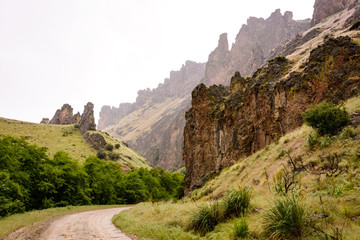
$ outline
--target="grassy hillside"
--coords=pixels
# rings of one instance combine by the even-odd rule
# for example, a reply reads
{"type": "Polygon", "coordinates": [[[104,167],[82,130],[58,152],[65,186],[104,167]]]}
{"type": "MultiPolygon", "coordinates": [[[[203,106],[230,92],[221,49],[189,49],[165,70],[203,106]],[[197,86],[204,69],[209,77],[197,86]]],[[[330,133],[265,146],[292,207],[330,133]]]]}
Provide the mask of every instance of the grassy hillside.
{"type": "MultiPolygon", "coordinates": [[[[90,146],[84,139],[79,130],[73,125],[62,125],[40,124],[26,122],[1,118],[0,119],[0,135],[8,135],[19,138],[20,137],[25,137],[27,141],[32,144],[35,144],[40,147],[44,147],[48,148],[48,153],[51,157],[58,151],[64,151],[70,154],[72,158],[82,162],[89,156],[96,156],[97,151],[90,146]]],[[[105,138],[106,142],[113,145],[119,144],[120,146],[118,149],[114,148],[113,152],[119,154],[120,158],[117,160],[126,168],[132,168],[149,167],[145,159],[138,154],[127,147],[121,142],[103,133],[101,133],[105,138]]]]}
{"type": "MultiPolygon", "coordinates": [[[[314,130],[304,124],[303,126],[288,134],[269,146],[244,159],[239,159],[238,163],[222,171],[220,175],[207,182],[205,186],[192,192],[189,197],[178,203],[146,204],[140,204],[128,211],[120,214],[114,219],[115,224],[127,232],[139,235],[141,239],[204,239],[237,239],[234,235],[235,224],[239,223],[240,219],[246,219],[249,228],[248,235],[245,239],[269,239],[261,235],[264,231],[264,217],[268,209],[274,205],[274,201],[280,197],[275,188],[280,186],[279,176],[284,173],[284,168],[289,169],[289,154],[292,159],[300,161],[308,167],[311,162],[320,175],[302,170],[296,175],[296,181],[294,193],[300,196],[299,200],[304,208],[304,221],[321,230],[307,228],[306,235],[298,239],[324,239],[324,233],[328,235],[329,239],[360,239],[360,126],[345,130],[341,133],[333,137],[320,137],[317,144],[311,149],[308,143],[308,136],[314,130]],[[211,206],[224,202],[224,194],[239,186],[245,186],[251,189],[250,207],[244,218],[237,217],[223,221],[216,225],[215,229],[204,236],[190,229],[192,220],[201,207],[207,204],[211,206]],[[331,167],[328,161],[328,156],[334,156],[338,156],[339,161],[337,170],[332,174],[330,172],[331,167]],[[316,236],[316,231],[320,236],[316,236]]],[[[348,100],[345,105],[349,113],[360,112],[360,96],[348,100]]]]}

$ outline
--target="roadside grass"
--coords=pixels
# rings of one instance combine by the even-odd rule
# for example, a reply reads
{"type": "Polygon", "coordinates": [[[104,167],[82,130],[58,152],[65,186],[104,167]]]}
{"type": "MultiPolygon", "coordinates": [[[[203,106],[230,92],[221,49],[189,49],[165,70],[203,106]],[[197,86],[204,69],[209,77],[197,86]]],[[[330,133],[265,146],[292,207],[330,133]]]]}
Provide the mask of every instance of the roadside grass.
{"type": "Polygon", "coordinates": [[[32,225],[39,222],[51,219],[52,218],[69,214],[81,212],[109,208],[122,207],[118,205],[91,205],[89,206],[70,206],[57,208],[53,208],[42,210],[36,210],[24,213],[11,215],[11,216],[0,218],[0,239],[6,236],[12,232],[20,228],[32,225]]]}

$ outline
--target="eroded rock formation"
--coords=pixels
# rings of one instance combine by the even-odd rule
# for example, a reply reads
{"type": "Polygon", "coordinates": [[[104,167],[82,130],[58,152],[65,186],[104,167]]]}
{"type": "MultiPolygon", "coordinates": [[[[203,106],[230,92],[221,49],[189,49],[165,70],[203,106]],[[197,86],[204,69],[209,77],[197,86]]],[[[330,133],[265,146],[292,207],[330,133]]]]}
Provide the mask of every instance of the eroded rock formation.
{"type": "Polygon", "coordinates": [[[95,131],[96,129],[96,127],[94,115],[94,104],[90,102],[89,102],[84,106],[84,110],[82,115],[78,124],[80,130],[83,134],[87,132],[88,131],[95,131]]]}
{"type": "Polygon", "coordinates": [[[358,0],[316,0],[314,6],[313,19],[312,17],[311,26],[317,25],[315,24],[319,23],[322,20],[331,15],[341,11],[352,6],[353,5],[358,3],[358,0]]]}
{"type": "Polygon", "coordinates": [[[293,72],[288,74],[293,63],[283,57],[278,57],[270,61],[267,66],[255,72],[251,78],[244,78],[237,72],[231,80],[230,88],[222,86],[216,86],[206,87],[203,83],[196,87],[192,93],[192,107],[186,114],[186,124],[184,132],[184,160],[187,172],[185,179],[185,192],[188,193],[192,190],[203,185],[209,178],[217,174],[224,168],[233,164],[241,157],[245,157],[266,146],[290,131],[304,123],[301,114],[309,105],[318,103],[326,99],[336,103],[359,93],[360,87],[360,46],[352,42],[350,37],[340,37],[336,39],[331,38],[326,40],[324,44],[311,51],[310,56],[302,72],[293,72]]]}
{"type": "Polygon", "coordinates": [[[279,8],[266,19],[251,17],[247,20],[247,24],[243,25],[236,37],[236,40],[229,52],[226,34],[221,34],[218,46],[209,56],[206,67],[205,78],[201,81],[207,85],[218,84],[228,85],[231,78],[237,70],[241,75],[245,76],[250,75],[265,63],[269,58],[271,52],[283,44],[292,39],[297,35],[308,29],[310,24],[310,19],[301,21],[294,21],[292,12],[287,11],[282,15],[279,8]]]}
{"type": "Polygon", "coordinates": [[[77,118],[79,114],[78,112],[74,117],[73,112],[73,108],[68,104],[64,104],[61,109],[58,109],[53,117],[50,121],[49,124],[57,124],[61,125],[76,124],[79,120],[77,118]]]}

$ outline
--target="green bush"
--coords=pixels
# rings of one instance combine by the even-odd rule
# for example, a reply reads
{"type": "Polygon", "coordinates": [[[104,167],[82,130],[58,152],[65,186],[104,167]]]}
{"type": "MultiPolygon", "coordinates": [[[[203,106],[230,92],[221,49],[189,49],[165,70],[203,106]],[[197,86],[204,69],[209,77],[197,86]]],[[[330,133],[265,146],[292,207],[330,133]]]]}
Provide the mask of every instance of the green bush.
{"type": "Polygon", "coordinates": [[[239,187],[237,190],[235,189],[232,190],[225,195],[223,199],[224,207],[225,208],[224,213],[225,217],[229,218],[243,216],[247,211],[249,207],[250,203],[250,198],[251,196],[250,189],[245,187],[239,187]]]}
{"type": "Polygon", "coordinates": [[[100,159],[106,159],[107,155],[105,151],[98,151],[97,153],[97,157],[100,159]]]}
{"type": "Polygon", "coordinates": [[[239,221],[235,221],[234,224],[234,230],[233,228],[234,238],[237,239],[243,239],[248,237],[249,235],[248,223],[247,222],[244,218],[239,221]]]}
{"type": "Polygon", "coordinates": [[[272,207],[266,211],[263,217],[263,233],[267,239],[302,239],[306,231],[305,214],[305,209],[300,203],[298,198],[293,195],[291,196],[282,197],[277,199],[272,207]]]}
{"type": "Polygon", "coordinates": [[[118,142],[116,145],[115,143],[115,148],[118,149],[120,148],[120,144],[118,142]]]}
{"type": "Polygon", "coordinates": [[[107,149],[105,150],[112,151],[113,151],[114,147],[112,144],[107,144],[105,148],[107,149]]]}
{"type": "Polygon", "coordinates": [[[190,224],[189,228],[194,230],[199,233],[203,236],[207,233],[212,231],[218,223],[222,222],[224,219],[223,212],[221,208],[221,205],[217,201],[211,204],[205,204],[199,207],[197,211],[193,213],[190,224]]]}
{"type": "Polygon", "coordinates": [[[303,117],[306,123],[310,126],[314,128],[318,131],[320,135],[327,135],[325,134],[333,135],[337,134],[341,129],[349,123],[350,119],[348,112],[343,108],[335,106],[334,104],[329,102],[324,101],[320,104],[313,106],[310,110],[303,112],[303,117]]]}

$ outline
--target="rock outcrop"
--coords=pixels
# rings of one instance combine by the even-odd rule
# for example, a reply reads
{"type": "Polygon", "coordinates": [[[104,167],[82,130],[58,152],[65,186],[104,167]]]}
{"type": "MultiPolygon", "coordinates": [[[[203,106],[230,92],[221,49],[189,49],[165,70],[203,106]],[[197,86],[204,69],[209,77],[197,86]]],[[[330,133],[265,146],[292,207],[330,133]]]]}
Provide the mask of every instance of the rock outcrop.
{"type": "Polygon", "coordinates": [[[80,130],[83,134],[87,132],[88,131],[95,131],[96,129],[96,127],[94,115],[94,104],[90,102],[89,102],[84,106],[84,110],[82,115],[78,124],[80,130]]]}
{"type": "Polygon", "coordinates": [[[270,61],[268,65],[257,71],[250,78],[243,78],[238,72],[232,77],[230,87],[216,86],[207,87],[203,84],[198,85],[192,93],[192,107],[186,114],[186,124],[184,132],[184,161],[187,172],[185,179],[185,193],[187,194],[194,189],[201,186],[210,178],[217,174],[224,168],[233,164],[241,157],[247,156],[266,146],[304,123],[301,114],[309,105],[318,103],[325,99],[337,103],[360,93],[360,46],[352,42],[351,37],[340,37],[335,39],[329,37],[324,44],[311,51],[310,56],[300,72],[290,72],[294,63],[283,57],[278,57],[270,61]]]}
{"type": "Polygon", "coordinates": [[[294,21],[292,12],[287,11],[282,15],[279,8],[266,19],[251,17],[247,20],[247,24],[243,25],[236,37],[236,41],[232,46],[229,52],[226,34],[221,34],[218,46],[209,56],[206,67],[205,76],[202,82],[207,85],[218,84],[228,85],[231,78],[237,70],[244,76],[250,75],[267,62],[271,53],[277,48],[309,28],[310,24],[310,19],[301,21],[294,21]]]}
{"type": "Polygon", "coordinates": [[[350,7],[353,5],[358,3],[358,0],[316,0],[314,6],[313,19],[312,17],[311,26],[313,26],[317,24],[317,23],[331,15],[341,11],[350,7]]]}
{"type": "Polygon", "coordinates": [[[43,118],[40,123],[43,124],[49,124],[50,121],[49,118],[43,118]]]}
{"type": "MultiPolygon", "coordinates": [[[[64,104],[61,109],[58,109],[51,120],[47,123],[50,124],[67,125],[72,124],[76,124],[79,122],[80,118],[80,113],[73,115],[73,108],[68,104],[64,104]]],[[[43,123],[47,122],[44,120],[47,118],[42,118],[44,119],[40,122],[43,123]]]]}

